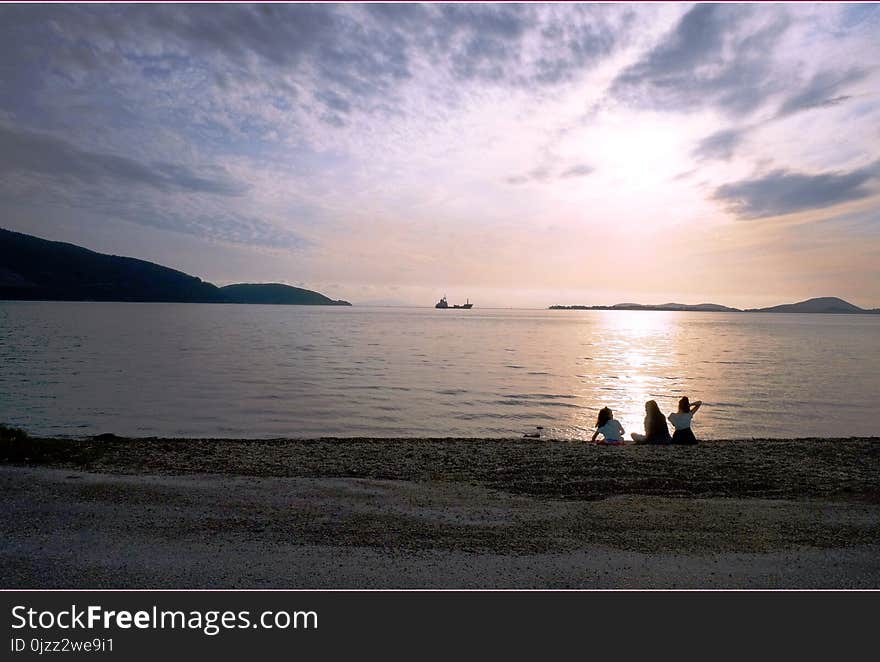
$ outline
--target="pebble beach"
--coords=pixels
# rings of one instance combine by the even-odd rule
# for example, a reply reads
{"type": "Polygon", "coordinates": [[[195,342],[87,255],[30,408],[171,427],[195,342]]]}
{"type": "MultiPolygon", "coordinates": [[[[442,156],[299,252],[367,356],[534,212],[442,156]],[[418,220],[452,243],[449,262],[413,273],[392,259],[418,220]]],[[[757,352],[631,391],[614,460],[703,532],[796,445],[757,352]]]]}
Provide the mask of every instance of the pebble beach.
{"type": "Polygon", "coordinates": [[[880,586],[880,439],[729,440],[703,443],[693,447],[599,446],[566,440],[480,439],[364,439],[269,440],[125,439],[111,436],[99,439],[29,439],[26,444],[3,443],[0,480],[6,501],[0,520],[5,536],[1,550],[8,588],[873,588],[880,586]]]}

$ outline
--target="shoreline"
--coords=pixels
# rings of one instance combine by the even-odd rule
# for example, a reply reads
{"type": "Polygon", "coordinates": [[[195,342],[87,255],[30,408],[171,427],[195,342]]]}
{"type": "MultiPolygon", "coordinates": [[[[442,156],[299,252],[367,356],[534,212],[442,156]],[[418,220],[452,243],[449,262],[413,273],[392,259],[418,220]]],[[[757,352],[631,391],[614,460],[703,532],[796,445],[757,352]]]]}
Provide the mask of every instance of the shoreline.
{"type": "Polygon", "coordinates": [[[6,533],[0,560],[9,570],[4,588],[226,588],[875,588],[880,586],[880,438],[841,440],[721,441],[689,446],[602,446],[566,441],[449,439],[435,440],[194,440],[190,439],[30,440],[34,457],[8,462],[8,444],[1,447],[0,482],[8,506],[0,512],[0,525],[6,533]]]}
{"type": "Polygon", "coordinates": [[[627,444],[609,447],[580,441],[538,439],[452,438],[370,438],[266,439],[126,438],[105,435],[81,439],[27,437],[23,443],[5,441],[0,450],[0,463],[77,469],[101,473],[174,475],[213,474],[262,477],[357,478],[416,481],[473,482],[504,491],[561,499],[597,499],[626,494],[684,497],[827,498],[880,502],[880,438],[717,440],[692,446],[627,444]]]}

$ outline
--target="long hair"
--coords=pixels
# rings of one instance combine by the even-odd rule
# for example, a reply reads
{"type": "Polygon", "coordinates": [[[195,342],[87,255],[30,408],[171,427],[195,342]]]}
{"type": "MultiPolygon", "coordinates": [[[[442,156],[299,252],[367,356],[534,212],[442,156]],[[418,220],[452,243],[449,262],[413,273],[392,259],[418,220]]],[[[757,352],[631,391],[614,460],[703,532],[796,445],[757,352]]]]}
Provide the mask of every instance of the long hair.
{"type": "Polygon", "coordinates": [[[645,429],[646,437],[650,439],[668,437],[669,433],[665,418],[658,405],[655,400],[650,400],[645,404],[646,412],[645,429]]]}
{"type": "Polygon", "coordinates": [[[603,407],[603,408],[599,410],[597,420],[596,427],[600,428],[606,423],[613,418],[613,413],[611,409],[607,407],[603,407]]]}
{"type": "Polygon", "coordinates": [[[689,399],[686,395],[679,400],[678,409],[679,413],[688,413],[690,410],[690,404],[689,399]]]}

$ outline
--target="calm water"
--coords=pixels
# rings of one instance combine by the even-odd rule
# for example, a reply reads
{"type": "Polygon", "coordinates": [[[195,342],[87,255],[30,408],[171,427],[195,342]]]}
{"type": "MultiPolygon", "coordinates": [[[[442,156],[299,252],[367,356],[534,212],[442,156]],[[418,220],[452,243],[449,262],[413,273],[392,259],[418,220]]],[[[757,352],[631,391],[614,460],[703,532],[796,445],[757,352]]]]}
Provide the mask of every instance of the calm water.
{"type": "Polygon", "coordinates": [[[299,437],[375,435],[401,437],[429,436],[517,436],[543,425],[549,437],[582,438],[590,435],[598,407],[609,405],[628,432],[641,431],[644,400],[655,399],[668,414],[682,393],[706,403],[695,419],[694,430],[702,438],[877,435],[877,398],[880,391],[880,316],[784,315],[600,311],[454,310],[162,304],[0,302],[0,420],[38,433],[75,436],[105,432],[143,436],[299,437]]]}

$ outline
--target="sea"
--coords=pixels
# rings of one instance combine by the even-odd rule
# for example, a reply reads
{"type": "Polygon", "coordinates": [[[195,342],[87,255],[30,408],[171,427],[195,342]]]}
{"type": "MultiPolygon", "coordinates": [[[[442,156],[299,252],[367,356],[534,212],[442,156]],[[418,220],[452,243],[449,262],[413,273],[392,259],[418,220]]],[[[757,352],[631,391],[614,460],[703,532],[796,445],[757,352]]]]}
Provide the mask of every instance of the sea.
{"type": "Polygon", "coordinates": [[[589,439],[600,407],[609,406],[628,433],[643,431],[644,403],[653,398],[665,413],[673,412],[682,394],[703,402],[692,427],[701,440],[725,439],[874,436],[880,434],[880,315],[849,315],[493,309],[453,309],[70,302],[0,302],[0,422],[42,435],[81,437],[97,434],[199,438],[436,437],[515,438],[538,433],[544,438],[589,439]]]}

